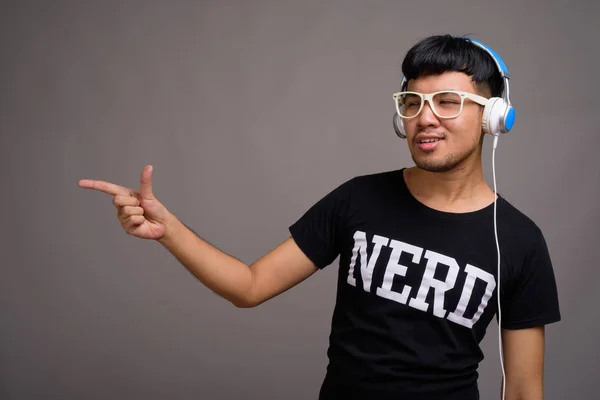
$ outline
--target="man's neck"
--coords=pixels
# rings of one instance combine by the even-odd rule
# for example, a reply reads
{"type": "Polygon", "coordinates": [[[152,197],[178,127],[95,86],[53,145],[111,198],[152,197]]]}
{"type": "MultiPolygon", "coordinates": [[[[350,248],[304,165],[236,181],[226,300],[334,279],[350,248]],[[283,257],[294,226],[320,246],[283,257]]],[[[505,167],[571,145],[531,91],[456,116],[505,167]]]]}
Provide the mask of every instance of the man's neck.
{"type": "Polygon", "coordinates": [[[476,211],[490,205],[494,200],[493,190],[486,184],[480,164],[478,168],[460,167],[448,172],[438,173],[426,171],[417,167],[407,168],[404,172],[404,179],[409,190],[414,197],[428,207],[442,211],[459,213],[476,211]]]}

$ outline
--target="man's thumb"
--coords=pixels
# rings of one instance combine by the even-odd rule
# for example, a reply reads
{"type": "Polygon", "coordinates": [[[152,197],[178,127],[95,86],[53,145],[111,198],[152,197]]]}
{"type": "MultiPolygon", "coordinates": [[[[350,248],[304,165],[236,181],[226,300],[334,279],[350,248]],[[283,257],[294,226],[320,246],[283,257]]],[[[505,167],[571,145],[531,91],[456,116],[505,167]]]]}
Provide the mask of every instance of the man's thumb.
{"type": "Polygon", "coordinates": [[[140,195],[142,199],[155,199],[152,191],[152,174],[153,168],[151,165],[147,165],[143,170],[141,175],[140,186],[140,195]]]}

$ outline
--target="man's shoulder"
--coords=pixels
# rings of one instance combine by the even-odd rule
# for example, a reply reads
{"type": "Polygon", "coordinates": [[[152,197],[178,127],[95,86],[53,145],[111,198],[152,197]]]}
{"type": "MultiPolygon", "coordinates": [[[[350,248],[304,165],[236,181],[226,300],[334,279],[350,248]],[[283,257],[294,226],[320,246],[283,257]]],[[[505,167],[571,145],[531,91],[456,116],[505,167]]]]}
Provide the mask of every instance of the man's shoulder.
{"type": "Polygon", "coordinates": [[[500,201],[503,207],[503,211],[506,217],[510,218],[511,221],[518,224],[523,228],[537,230],[541,229],[540,228],[530,215],[527,214],[518,206],[511,200],[509,201],[506,197],[500,196],[500,201]]]}
{"type": "Polygon", "coordinates": [[[354,184],[360,185],[387,184],[396,181],[402,177],[402,173],[403,169],[396,169],[364,174],[356,175],[348,181],[354,184]]]}
{"type": "Polygon", "coordinates": [[[402,183],[402,169],[397,169],[371,173],[355,175],[349,178],[337,187],[335,191],[341,196],[345,198],[351,198],[360,202],[369,202],[373,197],[378,198],[384,198],[390,195],[401,187],[402,183]]]}
{"type": "Polygon", "coordinates": [[[527,214],[514,204],[504,197],[500,197],[498,210],[497,213],[497,219],[499,228],[503,226],[505,232],[509,233],[509,236],[529,246],[534,244],[544,237],[540,227],[531,216],[527,214]]]}

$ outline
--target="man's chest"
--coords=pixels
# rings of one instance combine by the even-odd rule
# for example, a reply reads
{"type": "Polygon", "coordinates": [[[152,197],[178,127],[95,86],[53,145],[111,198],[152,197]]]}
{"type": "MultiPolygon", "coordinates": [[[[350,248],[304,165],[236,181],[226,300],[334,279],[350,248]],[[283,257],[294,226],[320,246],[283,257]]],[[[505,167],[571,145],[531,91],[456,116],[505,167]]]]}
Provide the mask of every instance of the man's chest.
{"type": "Polygon", "coordinates": [[[399,308],[408,307],[469,328],[473,327],[486,312],[488,322],[497,308],[492,302],[497,286],[497,257],[492,236],[491,241],[484,233],[470,232],[467,236],[459,229],[433,229],[409,227],[402,229],[377,228],[363,224],[347,232],[343,241],[340,263],[340,284],[346,286],[344,292],[349,297],[358,290],[362,294],[367,293],[397,304],[399,308]]]}

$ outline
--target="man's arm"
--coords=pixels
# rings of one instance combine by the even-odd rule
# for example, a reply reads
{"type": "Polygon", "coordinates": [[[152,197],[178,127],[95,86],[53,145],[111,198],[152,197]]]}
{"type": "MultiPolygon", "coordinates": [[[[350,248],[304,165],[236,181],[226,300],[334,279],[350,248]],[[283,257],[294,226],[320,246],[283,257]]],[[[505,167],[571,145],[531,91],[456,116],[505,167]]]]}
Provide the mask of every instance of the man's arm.
{"type": "Polygon", "coordinates": [[[126,232],[139,238],[157,240],[163,245],[194,275],[210,289],[239,307],[253,307],[285,291],[304,280],[317,271],[317,266],[303,253],[294,240],[290,238],[249,267],[237,259],[226,254],[200,238],[173,215],[154,195],[152,188],[152,166],[148,165],[142,170],[139,192],[109,182],[86,179],[77,182],[80,187],[99,191],[114,196],[113,203],[116,208],[119,221],[126,232]]]}
{"type": "Polygon", "coordinates": [[[221,251],[200,238],[175,217],[171,215],[166,225],[166,234],[158,241],[163,245],[196,277],[207,287],[236,306],[243,308],[254,307],[282,293],[306,279],[318,270],[315,264],[302,252],[293,239],[289,238],[253,264],[248,266],[237,259],[221,251]]]}
{"type": "Polygon", "coordinates": [[[543,374],[545,331],[544,326],[534,328],[510,330],[506,329],[502,329],[502,336],[504,355],[504,361],[506,380],[506,391],[505,400],[543,400],[543,374]]]}

